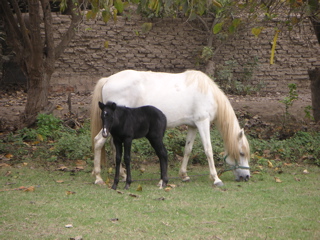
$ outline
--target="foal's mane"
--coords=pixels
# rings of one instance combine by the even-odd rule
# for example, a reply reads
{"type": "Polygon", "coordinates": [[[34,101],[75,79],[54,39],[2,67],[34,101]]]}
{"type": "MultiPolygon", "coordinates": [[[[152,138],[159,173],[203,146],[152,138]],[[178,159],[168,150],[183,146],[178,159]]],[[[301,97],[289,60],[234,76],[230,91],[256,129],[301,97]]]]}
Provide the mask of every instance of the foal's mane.
{"type": "MultiPolygon", "coordinates": [[[[205,74],[199,71],[187,71],[187,85],[191,84],[192,81],[196,81],[198,85],[198,90],[202,93],[208,94],[208,91],[211,91],[215,100],[217,104],[217,112],[214,121],[223,139],[226,151],[227,151],[229,156],[235,159],[239,159],[240,155],[238,142],[238,138],[240,131],[240,127],[234,111],[230,103],[230,102],[226,96],[214,81],[205,74]]],[[[246,150],[245,154],[249,155],[246,150]]]]}

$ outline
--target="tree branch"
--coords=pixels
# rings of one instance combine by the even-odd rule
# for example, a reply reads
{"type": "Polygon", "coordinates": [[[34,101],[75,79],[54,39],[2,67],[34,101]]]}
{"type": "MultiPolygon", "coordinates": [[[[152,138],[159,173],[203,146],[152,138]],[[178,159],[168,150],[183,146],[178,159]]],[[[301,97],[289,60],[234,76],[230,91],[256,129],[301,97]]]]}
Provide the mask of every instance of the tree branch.
{"type": "Polygon", "coordinates": [[[46,57],[45,63],[47,69],[51,69],[53,72],[54,67],[55,55],[55,50],[52,24],[52,20],[51,9],[50,4],[48,0],[40,0],[43,12],[44,18],[43,17],[44,22],[45,38],[45,49],[44,49],[46,57]]]}
{"type": "Polygon", "coordinates": [[[320,18],[318,16],[320,9],[320,5],[318,0],[310,0],[309,3],[310,8],[311,10],[312,16],[309,17],[310,20],[313,26],[315,33],[316,36],[319,44],[320,44],[320,18]]]}
{"type": "Polygon", "coordinates": [[[9,5],[9,2],[5,0],[1,0],[0,3],[0,5],[3,11],[1,12],[5,15],[5,19],[7,19],[7,22],[10,26],[11,30],[15,32],[16,35],[22,34],[20,32],[20,30],[16,22],[16,20],[13,15],[12,11],[9,5]]]}
{"type": "Polygon", "coordinates": [[[80,12],[80,9],[75,7],[72,0],[68,0],[68,8],[70,9],[71,13],[71,21],[69,27],[63,36],[59,44],[56,46],[55,51],[55,59],[58,59],[64,51],[72,39],[75,34],[75,28],[78,26],[82,19],[82,16],[80,12]]]}
{"type": "Polygon", "coordinates": [[[30,67],[35,68],[39,68],[40,64],[44,63],[43,62],[43,45],[41,37],[40,21],[41,17],[40,16],[40,12],[39,1],[37,0],[29,0],[28,3],[29,10],[30,30],[31,39],[32,59],[32,65],[28,64],[30,67]]]}
{"type": "MultiPolygon", "coordinates": [[[[26,26],[25,23],[24,18],[23,20],[22,15],[17,2],[16,0],[11,0],[11,3],[16,14],[18,22],[20,26],[17,26],[18,28],[20,27],[20,31],[19,31],[22,36],[23,40],[23,45],[25,44],[27,48],[31,48],[31,42],[29,37],[28,32],[29,31],[26,26]]],[[[11,9],[10,12],[12,13],[11,9]]]]}

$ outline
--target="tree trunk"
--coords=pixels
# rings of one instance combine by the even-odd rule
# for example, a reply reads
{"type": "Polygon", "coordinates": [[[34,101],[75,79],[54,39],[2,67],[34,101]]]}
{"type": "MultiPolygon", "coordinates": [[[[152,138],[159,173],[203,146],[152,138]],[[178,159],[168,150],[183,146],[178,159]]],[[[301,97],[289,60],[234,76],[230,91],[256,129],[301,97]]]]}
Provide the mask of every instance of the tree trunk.
{"type": "Polygon", "coordinates": [[[50,105],[48,98],[50,84],[51,73],[47,73],[45,69],[38,69],[32,70],[29,74],[29,82],[27,98],[27,102],[24,113],[21,120],[22,126],[20,127],[27,127],[31,125],[35,122],[38,113],[43,112],[48,113],[52,112],[54,106],[50,105]]]}
{"type": "Polygon", "coordinates": [[[309,0],[308,4],[311,12],[312,14],[309,18],[313,26],[315,34],[317,38],[319,45],[320,43],[320,20],[319,15],[318,17],[320,7],[319,2],[318,0],[309,0]]]}
{"type": "Polygon", "coordinates": [[[315,68],[317,69],[309,70],[308,72],[311,82],[310,88],[311,88],[312,105],[313,111],[313,115],[316,123],[320,121],[320,68],[315,68]]]}

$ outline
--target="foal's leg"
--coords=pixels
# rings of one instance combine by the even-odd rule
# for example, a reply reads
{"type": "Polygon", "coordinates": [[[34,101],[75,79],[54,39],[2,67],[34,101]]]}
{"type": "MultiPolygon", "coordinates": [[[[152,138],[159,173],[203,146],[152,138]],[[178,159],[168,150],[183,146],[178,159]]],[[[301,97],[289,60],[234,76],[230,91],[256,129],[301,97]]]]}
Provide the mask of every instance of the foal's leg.
{"type": "Polygon", "coordinates": [[[199,132],[207,158],[209,166],[210,174],[211,179],[214,180],[214,185],[219,186],[223,186],[223,182],[219,178],[216,171],[214,163],[213,154],[210,136],[210,123],[209,119],[198,122],[196,124],[198,128],[199,132]]]}
{"type": "Polygon", "coordinates": [[[189,127],[188,130],[185,147],[183,160],[181,166],[179,173],[179,174],[182,178],[182,181],[189,181],[190,179],[190,178],[187,174],[187,167],[189,159],[192,149],[196,135],[197,131],[197,128],[191,127],[189,127]]]}
{"type": "MultiPolygon", "coordinates": [[[[114,144],[113,139],[114,138],[110,137],[110,144],[113,156],[114,163],[116,163],[116,149],[114,144]]],[[[123,168],[122,164],[120,164],[120,176],[123,178],[122,181],[126,181],[126,170],[127,169],[123,168]]]]}
{"type": "Polygon", "coordinates": [[[95,184],[104,184],[104,182],[101,177],[100,172],[101,174],[101,165],[100,167],[101,159],[101,152],[105,143],[106,139],[107,138],[102,137],[102,129],[96,136],[94,139],[94,168],[92,174],[96,176],[95,184]]]}
{"type": "Polygon", "coordinates": [[[132,139],[127,139],[129,140],[125,140],[124,145],[124,162],[126,167],[127,173],[126,184],[124,189],[128,190],[132,181],[131,178],[131,170],[130,166],[131,156],[131,151],[132,139]]]}
{"type": "Polygon", "coordinates": [[[114,141],[115,146],[116,150],[116,169],[115,173],[114,182],[112,186],[112,189],[116,190],[117,186],[119,182],[120,168],[122,156],[122,143],[118,141],[116,142],[114,141]]]}
{"type": "Polygon", "coordinates": [[[163,141],[162,136],[157,136],[159,137],[151,138],[147,138],[154,149],[159,159],[160,163],[161,179],[159,183],[160,185],[160,189],[161,189],[167,185],[168,181],[167,171],[168,161],[167,151],[164,145],[162,139],[163,141]]]}

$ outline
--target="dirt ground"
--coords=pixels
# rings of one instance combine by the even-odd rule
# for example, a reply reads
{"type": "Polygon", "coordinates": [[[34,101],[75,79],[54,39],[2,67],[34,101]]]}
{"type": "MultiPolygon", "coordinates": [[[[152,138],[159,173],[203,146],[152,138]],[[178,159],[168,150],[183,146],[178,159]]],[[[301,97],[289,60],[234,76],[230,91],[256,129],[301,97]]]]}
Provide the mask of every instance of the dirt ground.
{"type": "MultiPolygon", "coordinates": [[[[238,118],[244,118],[248,123],[252,120],[258,121],[264,125],[275,126],[282,125],[285,108],[284,104],[278,101],[286,97],[277,93],[273,95],[263,96],[248,96],[244,97],[242,96],[228,95],[229,99],[237,114],[238,118]]],[[[14,131],[18,128],[19,118],[23,112],[26,101],[26,93],[22,90],[0,90],[0,132],[14,131]]],[[[54,115],[65,119],[71,111],[77,119],[84,119],[89,118],[90,110],[91,94],[59,93],[55,93],[50,96],[50,101],[55,105],[54,115]]],[[[313,125],[308,118],[306,118],[305,108],[311,105],[311,94],[299,94],[299,99],[295,101],[293,105],[289,110],[290,114],[291,114],[290,121],[297,128],[307,128],[313,125]]]]}

